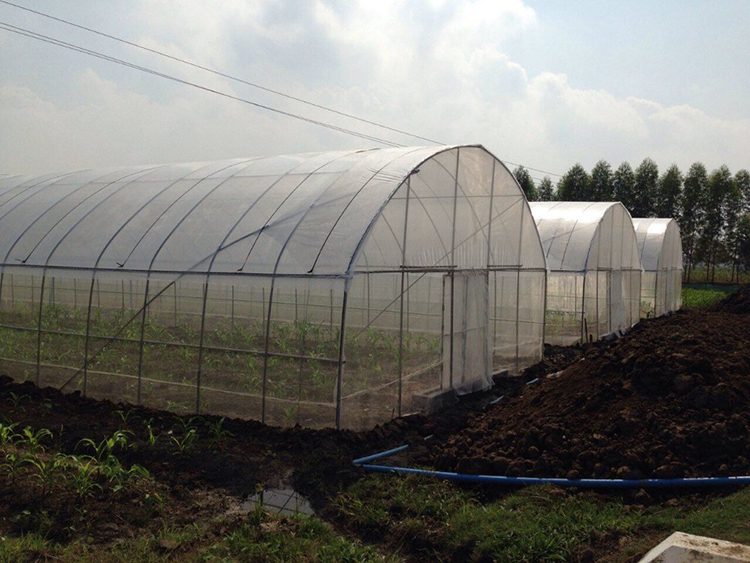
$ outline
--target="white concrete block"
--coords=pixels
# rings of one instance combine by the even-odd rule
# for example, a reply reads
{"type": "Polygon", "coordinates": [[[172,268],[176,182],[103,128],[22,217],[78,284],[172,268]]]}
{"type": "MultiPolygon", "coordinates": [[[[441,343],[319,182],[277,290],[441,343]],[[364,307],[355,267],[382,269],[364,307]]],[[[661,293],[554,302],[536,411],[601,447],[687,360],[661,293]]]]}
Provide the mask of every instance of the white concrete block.
{"type": "Polygon", "coordinates": [[[750,546],[704,537],[691,535],[680,532],[675,532],[649,552],[639,563],[741,563],[750,562],[750,546]]]}

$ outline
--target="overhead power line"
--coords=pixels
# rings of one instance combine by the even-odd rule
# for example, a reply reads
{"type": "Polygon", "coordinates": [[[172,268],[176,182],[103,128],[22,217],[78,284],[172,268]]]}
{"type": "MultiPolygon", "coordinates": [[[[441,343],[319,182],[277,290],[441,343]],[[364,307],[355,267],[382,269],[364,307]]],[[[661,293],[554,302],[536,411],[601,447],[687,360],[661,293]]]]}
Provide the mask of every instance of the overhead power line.
{"type": "Polygon", "coordinates": [[[0,0],[0,3],[16,8],[101,36],[151,53],[213,74],[243,84],[325,111],[393,132],[435,144],[442,145],[444,143],[400,129],[386,125],[307,100],[222,72],[163,52],[80,24],[4,0],[0,0]]]}
{"type": "MultiPolygon", "coordinates": [[[[396,133],[435,144],[441,145],[446,143],[367,119],[320,104],[250,81],[193,62],[81,24],[5,0],[0,0],[0,3],[118,42],[230,80],[322,110],[396,133]]],[[[91,50],[28,30],[4,23],[6,30],[106,60],[198,88],[267,110],[333,129],[343,133],[390,146],[404,146],[397,143],[334,125],[254,102],[181,79],[91,50]]],[[[505,163],[514,166],[521,166],[528,170],[561,178],[560,174],[504,160],[505,163]]]]}
{"type": "MultiPolygon", "coordinates": [[[[19,9],[113,40],[204,71],[301,103],[348,118],[404,135],[436,144],[444,144],[442,142],[392,127],[326,106],[309,101],[229,74],[163,52],[89,27],[5,0],[0,0],[0,3],[19,9]]],[[[558,177],[563,175],[511,162],[504,161],[508,164],[515,166],[522,166],[526,169],[558,177]]]]}
{"type": "Polygon", "coordinates": [[[157,76],[227,98],[241,102],[251,106],[320,126],[342,133],[393,147],[399,147],[403,145],[384,139],[310,118],[256,102],[192,82],[120,59],[45,35],[0,21],[0,29],[30,38],[111,62],[149,74],[157,76]]]}

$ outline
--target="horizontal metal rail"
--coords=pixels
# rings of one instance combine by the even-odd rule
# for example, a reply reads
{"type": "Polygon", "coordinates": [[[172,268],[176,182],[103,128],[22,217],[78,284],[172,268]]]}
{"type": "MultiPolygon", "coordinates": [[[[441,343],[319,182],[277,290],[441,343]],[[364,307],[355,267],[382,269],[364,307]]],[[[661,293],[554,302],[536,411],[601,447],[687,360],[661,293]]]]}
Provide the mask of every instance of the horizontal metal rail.
{"type": "MultiPolygon", "coordinates": [[[[0,324],[0,328],[4,328],[37,333],[84,338],[85,340],[86,334],[63,331],[47,329],[41,329],[0,324]]],[[[275,352],[269,351],[268,356],[296,359],[301,359],[318,361],[330,363],[338,363],[338,359],[275,352]]],[[[215,351],[262,356],[266,354],[264,351],[226,347],[203,345],[204,350],[215,351]]],[[[171,347],[200,348],[200,344],[184,343],[169,341],[160,341],[148,339],[144,339],[142,343],[146,344],[159,345],[171,347]]],[[[130,338],[113,336],[99,335],[91,333],[88,338],[95,339],[140,344],[141,340],[130,338]]]]}
{"type": "MultiPolygon", "coordinates": [[[[309,401],[297,399],[286,399],[269,396],[267,395],[265,400],[269,400],[284,403],[292,403],[296,404],[301,403],[329,408],[335,408],[336,404],[317,401],[309,401]]],[[[257,394],[237,391],[233,391],[201,385],[201,389],[213,392],[248,398],[262,399],[261,395],[257,394]]],[[[197,386],[194,384],[142,377],[141,380],[155,384],[174,386],[193,389],[197,386]]],[[[102,375],[110,377],[118,377],[127,379],[138,380],[138,376],[134,375],[94,370],[89,369],[87,373],[91,374],[102,375]]],[[[41,362],[39,365],[43,367],[70,370],[76,370],[79,368],[41,362]]],[[[36,366],[36,362],[0,357],[0,361],[6,361],[25,365],[36,366]]]]}

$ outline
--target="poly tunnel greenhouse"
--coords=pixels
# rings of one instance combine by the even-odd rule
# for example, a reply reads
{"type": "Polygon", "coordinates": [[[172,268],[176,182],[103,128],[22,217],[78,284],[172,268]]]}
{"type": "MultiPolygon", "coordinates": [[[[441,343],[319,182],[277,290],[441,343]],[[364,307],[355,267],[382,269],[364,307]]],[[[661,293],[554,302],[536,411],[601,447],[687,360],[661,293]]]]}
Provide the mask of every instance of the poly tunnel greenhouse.
{"type": "Polygon", "coordinates": [[[662,218],[634,218],[633,222],[643,269],[641,288],[641,318],[658,316],[680,309],[682,302],[681,290],[682,274],[682,247],[679,227],[674,219],[662,218]]]}
{"type": "Polygon", "coordinates": [[[523,193],[505,166],[481,146],[458,147],[394,148],[252,158],[218,162],[85,171],[36,177],[0,177],[0,324],[2,369],[14,377],[91,396],[173,410],[258,419],[270,424],[364,428],[415,410],[443,389],[466,393],[490,387],[492,374],[504,369],[514,372],[541,359],[546,275],[543,249],[523,193]]]}
{"type": "Polygon", "coordinates": [[[607,334],[630,327],[639,320],[641,276],[641,265],[635,233],[630,215],[622,204],[611,202],[535,202],[530,204],[546,256],[548,272],[545,341],[551,344],[565,345],[596,340],[607,334]]]}

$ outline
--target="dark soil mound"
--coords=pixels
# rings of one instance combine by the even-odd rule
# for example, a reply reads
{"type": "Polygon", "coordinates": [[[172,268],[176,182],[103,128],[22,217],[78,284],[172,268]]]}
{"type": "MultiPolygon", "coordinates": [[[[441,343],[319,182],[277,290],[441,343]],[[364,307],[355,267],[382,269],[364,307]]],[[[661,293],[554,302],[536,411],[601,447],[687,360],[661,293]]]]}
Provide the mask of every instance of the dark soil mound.
{"type": "Polygon", "coordinates": [[[587,348],[582,357],[556,376],[526,387],[520,396],[507,398],[483,412],[469,415],[467,424],[416,457],[416,461],[433,465],[439,469],[471,473],[542,476],[620,478],[704,476],[750,473],[750,316],[694,311],[642,322],[622,339],[587,348]]]}
{"type": "Polygon", "coordinates": [[[713,310],[717,312],[722,312],[744,314],[750,313],[750,285],[747,284],[740,287],[740,289],[730,294],[714,306],[713,310]]]}

